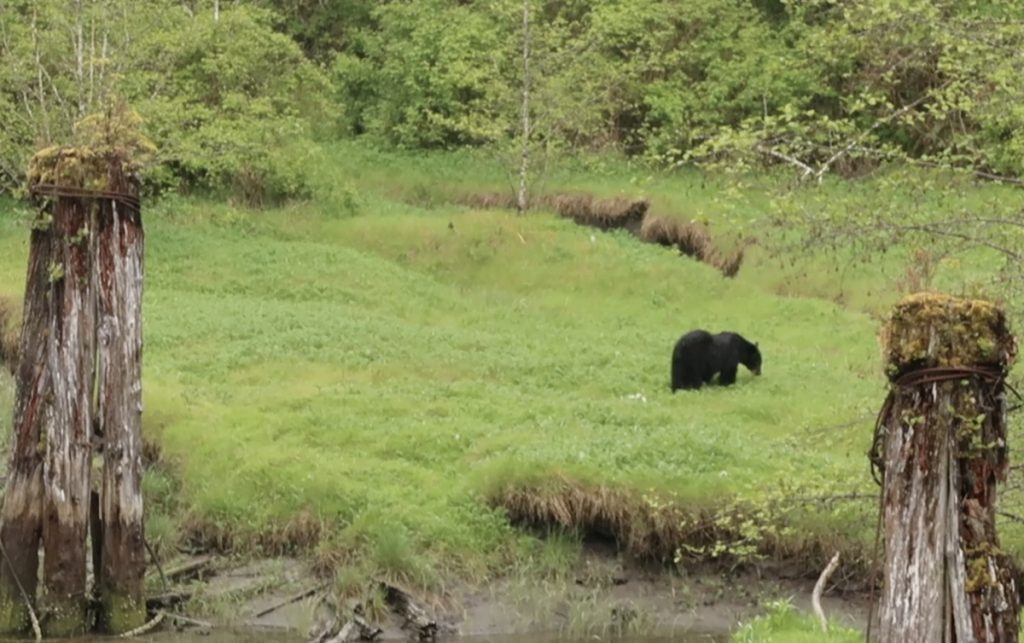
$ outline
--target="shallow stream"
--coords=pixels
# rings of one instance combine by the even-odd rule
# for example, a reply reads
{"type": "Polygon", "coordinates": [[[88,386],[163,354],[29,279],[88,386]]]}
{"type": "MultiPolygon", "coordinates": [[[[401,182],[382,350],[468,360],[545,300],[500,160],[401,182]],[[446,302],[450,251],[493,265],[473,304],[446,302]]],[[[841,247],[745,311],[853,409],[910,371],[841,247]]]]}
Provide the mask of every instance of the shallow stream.
{"type": "MultiPolygon", "coordinates": [[[[161,632],[139,636],[131,640],[141,643],[304,643],[307,639],[298,633],[269,632],[264,630],[244,631],[222,629],[206,634],[195,632],[161,632]]],[[[583,643],[594,639],[563,638],[557,635],[529,634],[515,635],[458,637],[439,639],[453,643],[583,643]]],[[[616,638],[617,643],[725,643],[729,638],[725,636],[706,634],[691,634],[668,637],[644,636],[616,638]]],[[[74,643],[110,643],[111,638],[83,638],[73,639],[74,643]]]]}

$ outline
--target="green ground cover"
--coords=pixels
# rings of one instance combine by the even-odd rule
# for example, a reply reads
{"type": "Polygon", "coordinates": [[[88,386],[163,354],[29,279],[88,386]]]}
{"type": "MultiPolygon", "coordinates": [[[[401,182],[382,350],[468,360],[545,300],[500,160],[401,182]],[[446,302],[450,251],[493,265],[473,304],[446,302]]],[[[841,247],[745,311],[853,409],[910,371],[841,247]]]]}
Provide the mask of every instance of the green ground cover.
{"type": "MultiPolygon", "coordinates": [[[[711,511],[738,502],[764,506],[783,497],[875,493],[865,458],[873,419],[886,391],[877,339],[878,314],[896,298],[911,250],[897,248],[882,261],[855,264],[818,257],[780,259],[755,248],[737,279],[621,233],[600,233],[540,211],[524,217],[445,203],[450,195],[507,186],[501,170],[473,155],[386,155],[347,145],[332,151],[314,168],[316,195],[310,202],[255,212],[212,201],[168,198],[146,211],[144,430],[163,447],[165,466],[147,479],[152,537],[171,541],[183,532],[212,534],[239,545],[279,551],[312,543],[325,562],[351,564],[434,588],[454,577],[489,578],[545,547],[517,530],[487,500],[498,488],[553,479],[620,488],[697,511],[711,511]],[[682,332],[696,327],[737,331],[760,343],[765,362],[762,378],[742,370],[737,386],[674,394],[668,390],[670,348],[682,332]],[[839,265],[843,283],[829,276],[839,265]]],[[[752,233],[770,205],[764,182],[741,187],[694,173],[658,175],[616,161],[550,170],[544,189],[652,196],[655,211],[707,220],[725,244],[752,233]]],[[[862,552],[872,545],[874,503],[806,504],[771,529],[759,527],[750,536],[796,543],[812,540],[862,552]]],[[[0,292],[16,296],[22,291],[28,235],[24,215],[9,203],[0,208],[0,292]]],[[[937,279],[958,288],[984,271],[983,258],[975,254],[946,265],[937,279]]],[[[809,192],[806,200],[850,208],[866,196],[840,184],[809,192]]],[[[0,413],[10,422],[10,387],[0,389],[0,413]]],[[[1011,550],[1024,542],[1008,530],[1011,550]]]]}

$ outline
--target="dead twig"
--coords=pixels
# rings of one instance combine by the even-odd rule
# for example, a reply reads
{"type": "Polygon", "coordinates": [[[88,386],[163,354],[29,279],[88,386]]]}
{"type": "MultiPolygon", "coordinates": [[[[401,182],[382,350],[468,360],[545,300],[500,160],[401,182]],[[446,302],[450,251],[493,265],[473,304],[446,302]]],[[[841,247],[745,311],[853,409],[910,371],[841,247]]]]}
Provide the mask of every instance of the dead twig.
{"type": "Polygon", "coordinates": [[[274,604],[255,613],[252,618],[259,618],[286,606],[308,597],[326,588],[327,584],[322,584],[314,587],[305,589],[274,604]]]}
{"type": "Polygon", "coordinates": [[[16,573],[7,553],[6,549],[0,540],[0,551],[18,587],[23,600],[28,610],[36,642],[42,640],[42,635],[40,625],[28,595],[16,573]]]}
{"type": "Polygon", "coordinates": [[[166,611],[160,610],[152,620],[132,630],[130,630],[119,635],[118,638],[129,638],[143,634],[153,629],[159,625],[166,615],[166,611]]]}
{"type": "Polygon", "coordinates": [[[838,566],[840,553],[837,551],[832,558],[821,574],[812,592],[812,605],[815,612],[819,619],[823,633],[827,633],[828,629],[827,619],[821,606],[821,595],[829,578],[838,566]]]}
{"type": "Polygon", "coordinates": [[[144,540],[144,544],[159,573],[161,580],[163,591],[168,593],[169,589],[168,582],[158,558],[148,541],[144,540]]]}
{"type": "Polygon", "coordinates": [[[197,626],[211,631],[213,627],[212,623],[173,613],[167,613],[167,617],[185,623],[197,626]]]}

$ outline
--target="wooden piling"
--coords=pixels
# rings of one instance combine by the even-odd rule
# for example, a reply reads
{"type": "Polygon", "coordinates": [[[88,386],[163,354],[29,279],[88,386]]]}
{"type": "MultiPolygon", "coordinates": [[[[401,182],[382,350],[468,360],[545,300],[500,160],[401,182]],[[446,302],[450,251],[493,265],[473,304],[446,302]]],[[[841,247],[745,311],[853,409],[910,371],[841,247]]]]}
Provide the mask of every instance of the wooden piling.
{"type": "Polygon", "coordinates": [[[43,457],[43,595],[44,629],[47,635],[68,636],[82,633],[87,630],[86,552],[85,545],[88,528],[95,351],[95,313],[91,249],[92,206],[79,198],[57,197],[52,206],[52,254],[47,276],[50,306],[46,339],[46,368],[49,374],[50,388],[43,415],[44,452],[43,457]]]}
{"type": "Polygon", "coordinates": [[[43,221],[37,219],[30,237],[27,282],[19,347],[20,358],[17,362],[13,433],[3,505],[0,515],[0,634],[9,635],[28,631],[30,604],[34,606],[38,579],[38,552],[42,529],[42,480],[44,443],[42,437],[43,410],[51,390],[49,372],[45,367],[48,329],[48,271],[51,261],[51,233],[48,213],[43,221]]]}
{"type": "MultiPolygon", "coordinates": [[[[144,589],[145,560],[142,487],[142,444],[141,423],[142,405],[141,366],[142,350],[143,230],[137,200],[105,200],[100,207],[98,231],[100,368],[99,375],[99,422],[104,444],[104,464],[101,494],[102,548],[102,568],[98,573],[101,602],[98,626],[108,633],[123,633],[141,626],[146,620],[144,589]]],[[[113,167],[110,173],[111,185],[118,193],[135,196],[135,186],[113,167]]]]}
{"type": "Polygon", "coordinates": [[[883,337],[892,392],[881,415],[872,459],[883,468],[884,579],[880,617],[880,641],[893,643],[907,641],[1002,643],[1018,641],[1019,596],[1011,561],[1000,549],[995,527],[996,484],[1005,479],[1007,468],[1005,376],[1016,355],[1015,341],[1008,329],[1004,311],[991,303],[930,294],[909,296],[896,306],[883,337]]]}
{"type": "Polygon", "coordinates": [[[141,136],[139,116],[120,103],[104,114],[87,117],[75,127],[83,144],[43,149],[33,157],[29,170],[30,190],[40,203],[40,213],[33,227],[16,385],[15,432],[0,529],[3,558],[0,568],[0,634],[22,633],[37,602],[47,636],[70,636],[93,628],[86,578],[87,557],[92,553],[96,583],[92,587],[99,601],[98,623],[103,630],[117,634],[132,630],[145,621],[146,607],[143,592],[145,557],[142,490],[141,381],[142,330],[141,319],[143,241],[136,174],[153,147],[141,136]],[[95,501],[91,483],[93,448],[99,443],[103,451],[102,483],[95,501]],[[38,596],[38,547],[43,549],[43,592],[38,596]],[[90,529],[94,540],[91,552],[85,545],[90,529]]]}

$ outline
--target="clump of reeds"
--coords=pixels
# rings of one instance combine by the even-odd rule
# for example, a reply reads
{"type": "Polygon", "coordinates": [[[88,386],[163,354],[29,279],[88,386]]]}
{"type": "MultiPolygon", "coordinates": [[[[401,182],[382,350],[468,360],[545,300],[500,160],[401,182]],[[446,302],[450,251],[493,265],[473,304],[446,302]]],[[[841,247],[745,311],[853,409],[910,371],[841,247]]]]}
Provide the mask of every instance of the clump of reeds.
{"type": "Polygon", "coordinates": [[[234,530],[216,521],[193,516],[186,519],[182,529],[185,541],[197,549],[221,552],[240,551],[253,551],[265,555],[273,556],[306,554],[313,551],[320,543],[327,530],[322,520],[309,511],[301,511],[288,520],[257,531],[247,533],[243,530],[234,530]]]}
{"type": "MultiPolygon", "coordinates": [[[[681,509],[669,506],[655,506],[635,494],[602,486],[587,486],[563,480],[553,487],[505,487],[491,498],[491,503],[504,509],[513,521],[533,526],[556,526],[571,530],[613,538],[628,554],[642,559],[673,560],[679,546],[691,538],[700,536],[697,523],[686,519],[681,509]]],[[[714,532],[714,524],[707,527],[714,532]]]]}

